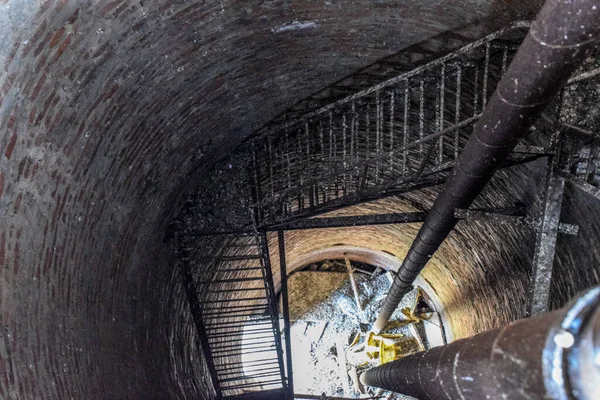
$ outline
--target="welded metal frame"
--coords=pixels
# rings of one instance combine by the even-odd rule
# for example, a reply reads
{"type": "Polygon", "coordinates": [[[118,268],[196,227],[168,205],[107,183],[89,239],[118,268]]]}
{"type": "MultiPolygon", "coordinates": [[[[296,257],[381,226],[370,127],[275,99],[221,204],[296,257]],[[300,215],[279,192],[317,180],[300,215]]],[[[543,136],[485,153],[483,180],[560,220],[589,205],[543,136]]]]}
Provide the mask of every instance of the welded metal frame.
{"type": "MultiPolygon", "coordinates": [[[[556,118],[557,122],[550,143],[550,151],[544,179],[543,201],[536,240],[527,314],[532,315],[540,314],[549,310],[550,287],[556,248],[557,233],[563,233],[566,227],[568,232],[576,235],[577,231],[559,222],[565,183],[566,182],[600,200],[600,182],[598,178],[598,160],[600,160],[600,137],[592,132],[569,123],[568,118],[563,114],[562,110],[565,105],[565,94],[563,90],[560,97],[556,118]]],[[[567,81],[567,86],[578,84],[597,77],[600,73],[600,68],[595,68],[576,75],[567,81]]]]}
{"type": "MultiPolygon", "coordinates": [[[[357,193],[345,196],[320,207],[309,207],[292,217],[276,223],[262,225],[257,227],[258,231],[265,231],[272,232],[280,229],[291,230],[372,225],[376,225],[392,223],[403,223],[422,222],[421,214],[407,213],[388,214],[388,216],[367,214],[350,217],[319,218],[317,222],[313,217],[344,208],[382,199],[417,190],[442,185],[447,178],[447,174],[439,174],[426,179],[422,178],[417,182],[409,182],[357,193]]],[[[514,153],[501,168],[507,168],[531,162],[548,155],[545,149],[531,146],[517,146],[514,153]]],[[[195,237],[236,234],[248,234],[252,232],[252,227],[242,227],[224,230],[191,230],[185,234],[195,237]]],[[[568,233],[576,228],[561,224],[561,229],[568,233]]],[[[252,186],[255,192],[259,190],[257,185],[253,182],[252,186]]],[[[524,221],[512,221],[522,225],[529,225],[524,221]]],[[[467,217],[458,219],[471,219],[467,217]]]]}
{"type": "Polygon", "coordinates": [[[549,311],[550,290],[555,256],[557,239],[560,227],[560,217],[565,183],[563,178],[557,175],[559,151],[560,130],[556,128],[551,137],[551,144],[552,154],[548,157],[546,171],[544,179],[543,199],[536,236],[536,241],[533,260],[533,267],[531,281],[529,288],[529,299],[527,313],[530,316],[542,314],[549,311]]]}
{"type": "Polygon", "coordinates": [[[411,46],[402,51],[375,62],[375,63],[362,68],[352,74],[341,79],[321,91],[301,100],[257,131],[255,135],[259,136],[279,127],[285,122],[294,121],[307,114],[318,110],[324,105],[335,103],[350,95],[366,89],[372,86],[374,82],[384,82],[399,75],[412,71],[416,65],[424,65],[439,58],[473,43],[480,38],[472,38],[468,32],[447,31],[411,46]]]}
{"type": "MultiPolygon", "coordinates": [[[[288,398],[293,398],[293,378],[289,310],[289,301],[287,291],[287,275],[285,245],[285,230],[324,229],[389,224],[415,223],[422,222],[426,212],[413,212],[411,213],[374,214],[337,217],[323,217],[297,220],[268,227],[259,232],[255,231],[257,242],[261,252],[259,256],[219,256],[223,259],[233,261],[244,258],[264,261],[263,279],[267,284],[266,298],[270,315],[263,318],[264,332],[273,332],[276,342],[277,362],[281,376],[282,388],[288,398]],[[267,232],[277,232],[278,249],[279,253],[282,305],[284,324],[285,344],[281,339],[279,323],[279,314],[270,263],[267,232]],[[283,360],[283,344],[286,349],[286,356],[283,360]],[[287,369],[287,375],[284,371],[284,361],[287,369]]],[[[224,372],[215,368],[214,357],[238,355],[246,354],[241,351],[237,353],[230,352],[240,347],[240,339],[230,340],[219,347],[210,346],[208,339],[216,337],[208,334],[201,310],[201,302],[197,295],[197,291],[188,261],[189,254],[183,246],[181,252],[183,278],[184,284],[211,378],[215,384],[215,389],[220,396],[220,383],[227,383],[230,379],[219,379],[218,374],[224,372]]],[[[543,220],[553,215],[545,216],[540,219],[526,217],[523,207],[514,207],[506,209],[455,210],[455,217],[461,220],[508,224],[535,229],[539,238],[544,225],[543,220]]],[[[557,223],[550,226],[558,233],[576,234],[578,226],[557,223]]],[[[244,306],[238,311],[243,314],[264,308],[260,306],[251,307],[244,306]]],[[[261,346],[242,349],[251,352],[267,351],[261,346]]],[[[537,296],[542,296],[548,288],[539,286],[537,296]]],[[[222,322],[219,327],[233,327],[231,322],[222,322]]],[[[243,328],[246,323],[239,323],[236,327],[243,328]]],[[[228,307],[221,307],[220,311],[227,311],[228,307]]],[[[547,272],[547,268],[541,268],[540,271],[547,272]]],[[[226,234],[212,234],[220,237],[226,234]]],[[[267,370],[272,372],[267,362],[267,370]]],[[[199,281],[207,284],[212,281],[199,281]]],[[[212,282],[221,282],[213,278],[212,282]]],[[[249,387],[253,384],[243,384],[249,387]]],[[[243,388],[236,386],[232,388],[243,388]]]]}
{"type": "Polygon", "coordinates": [[[279,259],[281,290],[280,289],[284,326],[285,344],[286,366],[287,372],[286,376],[287,380],[287,399],[292,400],[294,399],[293,366],[292,361],[291,332],[291,326],[289,308],[289,302],[287,281],[288,277],[287,270],[287,264],[285,246],[285,233],[282,229],[277,231],[279,259]]]}
{"type": "MultiPolygon", "coordinates": [[[[436,199],[400,267],[372,329],[376,333],[383,329],[404,296],[410,291],[415,280],[456,224],[454,213],[455,208],[468,208],[486,185],[502,161],[506,158],[544,110],[562,89],[600,35],[598,27],[598,8],[589,6],[584,2],[562,2],[558,0],[548,0],[544,5],[506,72],[501,78],[490,101],[475,126],[474,131],[458,158],[444,189],[436,199]]],[[[534,287],[544,275],[535,272],[534,287]]],[[[559,225],[557,216],[554,231],[555,236],[559,225]]]]}
{"type": "Polygon", "coordinates": [[[295,125],[300,124],[304,121],[329,111],[342,104],[346,104],[390,86],[435,67],[442,65],[458,56],[465,54],[494,40],[500,38],[508,33],[517,29],[528,29],[531,25],[531,21],[517,21],[510,26],[499,30],[483,38],[469,44],[454,52],[448,54],[433,61],[390,79],[372,86],[364,90],[355,93],[338,101],[329,104],[303,116],[295,120],[285,122],[256,133],[256,137],[260,137],[267,136],[274,133],[278,133],[283,129],[291,127],[295,125]]]}
{"type": "MultiPolygon", "coordinates": [[[[364,183],[360,185],[361,189],[356,192],[319,204],[314,199],[312,195],[308,198],[309,206],[278,222],[266,222],[260,226],[261,230],[271,230],[275,227],[321,214],[370,201],[374,201],[393,196],[425,188],[429,188],[443,184],[446,180],[449,172],[454,166],[454,162],[448,162],[426,171],[423,167],[428,161],[432,153],[428,151],[423,163],[415,174],[409,175],[403,179],[374,187],[365,188],[364,183]]],[[[543,147],[519,145],[503,164],[500,169],[528,163],[549,155],[548,151],[543,147]]],[[[255,199],[259,197],[261,190],[255,170],[253,187],[255,199]]],[[[369,166],[367,163],[361,176],[361,181],[363,181],[369,166]]],[[[429,137],[435,139],[441,138],[441,134],[434,134],[429,137]]],[[[418,141],[408,147],[415,147],[422,142],[418,141]]],[[[429,149],[432,149],[438,144],[434,142],[429,149]]],[[[211,234],[215,232],[207,232],[203,234],[211,234]]],[[[332,173],[329,177],[336,175],[332,173]]]]}
{"type": "Polygon", "coordinates": [[[277,303],[265,234],[254,232],[198,238],[189,235],[180,239],[179,256],[183,282],[203,355],[218,399],[236,398],[241,390],[251,389],[259,393],[288,393],[284,369],[277,303]],[[275,351],[276,357],[248,362],[241,362],[244,355],[275,351]],[[229,285],[238,285],[259,280],[263,286],[241,287],[230,288],[229,285]],[[239,255],[238,251],[243,248],[254,248],[257,254],[239,255]],[[201,244],[203,239],[206,244],[217,244],[217,251],[211,251],[201,244]],[[255,277],[239,277],[240,273],[260,274],[255,277]],[[244,333],[256,335],[244,343],[244,333]],[[260,266],[247,266],[258,262],[260,266]],[[242,304],[249,301],[256,304],[242,304]],[[205,290],[198,290],[203,285],[205,290]],[[252,370],[247,374],[247,368],[252,370]],[[232,358],[238,362],[231,362],[232,358]]]}
{"type": "MultiPolygon", "coordinates": [[[[529,23],[521,23],[489,36],[445,57],[328,105],[297,119],[263,132],[252,140],[254,168],[255,225],[260,227],[250,230],[243,228],[228,232],[193,232],[191,237],[256,234],[262,266],[263,280],[267,285],[266,301],[269,312],[270,328],[275,338],[278,364],[283,388],[288,398],[293,398],[293,383],[285,245],[285,230],[337,228],[373,225],[424,222],[425,212],[309,218],[316,215],[357,204],[443,183],[455,162],[444,158],[444,140],[455,138],[454,160],[459,154],[458,130],[471,126],[479,119],[488,99],[488,73],[490,53],[495,39],[514,29],[526,28],[529,23]],[[476,48],[484,49],[485,64],[475,75],[476,85],[481,83],[481,97],[475,94],[472,116],[461,120],[459,99],[463,67],[454,65],[449,62],[458,55],[467,53],[476,48]],[[367,153],[375,156],[364,160],[343,151],[343,161],[332,159],[338,149],[333,139],[333,118],[342,115],[343,147],[347,140],[358,140],[354,133],[361,123],[354,120],[356,107],[366,107],[366,127],[374,132],[375,148],[371,150],[367,141],[367,153]],[[292,127],[307,135],[306,157],[309,169],[312,162],[321,162],[326,173],[310,181],[300,179],[300,192],[293,196],[291,157],[299,157],[298,153],[291,153],[290,136],[292,127]],[[279,314],[270,263],[267,232],[277,232],[280,267],[286,353],[287,377],[284,372],[283,347],[279,326],[279,314]],[[277,203],[273,185],[261,187],[256,150],[257,143],[264,144],[268,160],[267,173],[272,181],[275,173],[287,176],[287,187],[277,191],[279,198],[294,199],[298,205],[296,212],[290,213],[285,201],[277,203]],[[407,93],[420,90],[421,96],[418,102],[418,139],[407,141],[407,93]],[[437,85],[433,133],[424,129],[425,113],[423,109],[425,83],[433,79],[437,85]],[[456,116],[453,124],[445,123],[445,86],[450,79],[456,79],[456,116]],[[391,173],[393,157],[399,157],[403,176],[390,182],[382,180],[387,168],[383,157],[389,157],[391,173]],[[417,169],[407,174],[407,151],[416,151],[421,157],[417,169]],[[337,180],[340,176],[356,183],[356,191],[348,193],[343,186],[340,197],[337,180]],[[393,129],[404,129],[404,142],[399,149],[393,149],[393,129]],[[308,140],[309,126],[320,119],[315,145],[308,140]],[[385,129],[389,130],[391,152],[384,152],[383,137],[385,129]],[[404,113],[404,127],[394,126],[394,113],[404,113]],[[404,109],[394,109],[396,96],[405,96],[404,109]],[[284,150],[274,148],[274,136],[278,134],[284,150]],[[270,208],[271,217],[261,216],[261,205],[270,208]],[[409,80],[418,76],[420,86],[410,87],[409,80]],[[321,160],[312,159],[311,150],[320,151],[321,160]],[[327,183],[325,188],[317,186],[323,182],[327,183]],[[340,108],[348,108],[336,116],[340,108]],[[333,187],[337,194],[328,193],[333,187]],[[429,73],[435,69],[437,76],[429,73]],[[456,68],[451,75],[449,68],[456,68]]],[[[536,218],[499,210],[454,210],[455,219],[509,224],[536,229],[536,242],[529,314],[544,312],[547,308],[557,233],[577,234],[578,226],[559,222],[564,179],[568,179],[600,198],[600,190],[562,169],[557,168],[558,153],[556,149],[555,137],[549,149],[519,145],[503,167],[508,167],[548,156],[543,212],[536,218]]],[[[190,266],[183,262],[183,280],[203,349],[211,336],[206,331],[190,266]]],[[[213,382],[219,383],[211,349],[205,354],[213,382]]],[[[598,75],[600,70],[592,70],[570,79],[569,85],[598,75]]],[[[218,354],[237,347],[238,339],[216,349],[218,354]]],[[[506,70],[508,47],[503,49],[502,72],[506,70]]],[[[218,279],[199,283],[221,283],[218,279]]],[[[246,349],[254,352],[259,346],[246,349]]],[[[250,280],[238,277],[238,282],[250,280]]],[[[241,313],[254,310],[244,308],[241,313]]],[[[232,290],[215,291],[223,293],[232,290]]]]}

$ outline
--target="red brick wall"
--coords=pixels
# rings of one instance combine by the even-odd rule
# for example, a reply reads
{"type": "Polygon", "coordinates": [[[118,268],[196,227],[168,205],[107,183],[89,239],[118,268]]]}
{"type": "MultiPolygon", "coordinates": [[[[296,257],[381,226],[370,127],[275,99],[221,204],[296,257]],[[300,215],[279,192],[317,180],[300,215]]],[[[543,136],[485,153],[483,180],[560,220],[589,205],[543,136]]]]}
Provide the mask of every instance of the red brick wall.
{"type": "Polygon", "coordinates": [[[360,67],[431,35],[491,16],[497,26],[516,15],[486,1],[452,1],[435,4],[419,1],[286,2],[224,1],[219,2],[149,1],[0,0],[0,399],[87,399],[203,397],[203,378],[192,347],[194,336],[178,281],[173,274],[169,249],[163,242],[164,229],[196,177],[258,127],[296,101],[360,67]]]}

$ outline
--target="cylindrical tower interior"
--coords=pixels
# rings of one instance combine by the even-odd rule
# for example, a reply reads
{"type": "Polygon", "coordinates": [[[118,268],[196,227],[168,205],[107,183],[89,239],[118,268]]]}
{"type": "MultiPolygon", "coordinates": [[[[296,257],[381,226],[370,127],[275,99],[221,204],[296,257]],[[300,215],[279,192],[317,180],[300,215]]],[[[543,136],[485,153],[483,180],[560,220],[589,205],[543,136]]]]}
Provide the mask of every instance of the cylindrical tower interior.
{"type": "MultiPolygon", "coordinates": [[[[255,132],[296,105],[304,107],[326,88],[332,100],[378,83],[384,78],[366,74],[339,94],[333,84],[398,54],[413,54],[422,42],[447,44],[405,66],[409,70],[520,20],[532,20],[542,2],[488,1],[304,1],[300,2],[123,0],[81,1],[0,0],[0,399],[212,399],[209,374],[198,345],[199,338],[178,267],[177,230],[231,225],[251,217],[251,203],[245,196],[249,159],[230,155],[255,132]]],[[[524,316],[536,237],[533,228],[469,220],[460,222],[421,275],[443,307],[450,338],[464,338],[524,316]]],[[[600,200],[567,183],[560,221],[579,225],[578,235],[559,234],[550,292],[550,308],[560,308],[579,291],[600,282],[600,252],[596,246],[600,233],[600,200]]],[[[287,271],[320,260],[319,252],[335,253],[336,245],[356,250],[355,260],[377,264],[369,256],[401,262],[420,227],[418,223],[286,231],[287,271]]],[[[546,162],[543,158],[499,171],[472,207],[483,208],[525,207],[534,214],[540,211],[546,162]]],[[[329,211],[327,217],[427,211],[440,190],[433,186],[329,211]]],[[[597,78],[589,91],[566,93],[588,106],[582,125],[592,130],[600,109],[597,78]]],[[[280,289],[277,232],[267,233],[276,291],[280,289]]],[[[548,138],[541,134],[532,143],[541,144],[548,138]]],[[[386,71],[386,78],[405,71],[386,71]]]]}

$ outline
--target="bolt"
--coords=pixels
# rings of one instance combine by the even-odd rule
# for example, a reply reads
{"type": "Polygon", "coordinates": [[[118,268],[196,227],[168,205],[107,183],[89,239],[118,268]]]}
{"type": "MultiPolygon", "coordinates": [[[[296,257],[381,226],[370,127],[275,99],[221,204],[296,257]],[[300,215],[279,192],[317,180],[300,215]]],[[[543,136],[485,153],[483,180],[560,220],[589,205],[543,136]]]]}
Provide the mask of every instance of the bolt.
{"type": "Polygon", "coordinates": [[[572,347],[574,343],[575,339],[573,335],[569,332],[565,330],[560,330],[554,337],[554,341],[556,345],[564,349],[568,349],[572,347]]]}

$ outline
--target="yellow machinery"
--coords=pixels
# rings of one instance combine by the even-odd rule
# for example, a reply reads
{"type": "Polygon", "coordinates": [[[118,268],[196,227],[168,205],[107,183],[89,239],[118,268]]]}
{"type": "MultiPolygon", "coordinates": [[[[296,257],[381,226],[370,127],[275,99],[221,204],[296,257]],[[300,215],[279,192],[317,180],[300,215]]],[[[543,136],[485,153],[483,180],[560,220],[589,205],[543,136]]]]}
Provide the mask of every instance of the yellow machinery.
{"type": "Polygon", "coordinates": [[[415,323],[428,319],[431,314],[419,306],[423,293],[419,287],[413,308],[406,307],[400,311],[406,317],[401,321],[392,322],[388,325],[390,330],[404,328],[404,333],[375,334],[374,332],[368,332],[365,338],[364,334],[359,333],[349,347],[346,355],[348,363],[356,367],[380,365],[393,361],[414,353],[426,350],[415,327],[415,323]]]}

